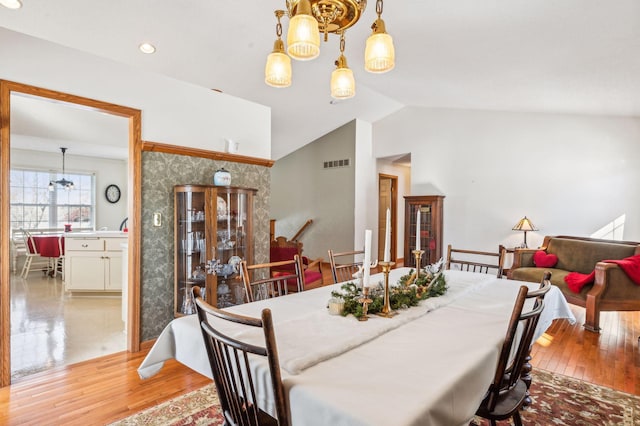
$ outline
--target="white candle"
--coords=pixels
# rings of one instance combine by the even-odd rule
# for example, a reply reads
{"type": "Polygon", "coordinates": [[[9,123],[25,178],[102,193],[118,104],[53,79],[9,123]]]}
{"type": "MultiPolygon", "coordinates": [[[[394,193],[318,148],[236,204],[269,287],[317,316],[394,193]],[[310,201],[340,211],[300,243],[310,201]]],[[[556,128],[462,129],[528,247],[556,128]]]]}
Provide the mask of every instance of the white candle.
{"type": "Polygon", "coordinates": [[[363,270],[363,287],[368,287],[369,285],[370,272],[371,260],[371,240],[372,230],[365,230],[365,245],[364,249],[363,270]]]}
{"type": "Polygon", "coordinates": [[[416,245],[415,250],[421,250],[420,235],[420,231],[421,215],[420,208],[419,206],[416,215],[416,245]]]}
{"type": "Polygon", "coordinates": [[[384,262],[390,262],[390,234],[391,230],[390,215],[390,211],[388,208],[386,211],[386,224],[385,235],[384,258],[384,262]]]}

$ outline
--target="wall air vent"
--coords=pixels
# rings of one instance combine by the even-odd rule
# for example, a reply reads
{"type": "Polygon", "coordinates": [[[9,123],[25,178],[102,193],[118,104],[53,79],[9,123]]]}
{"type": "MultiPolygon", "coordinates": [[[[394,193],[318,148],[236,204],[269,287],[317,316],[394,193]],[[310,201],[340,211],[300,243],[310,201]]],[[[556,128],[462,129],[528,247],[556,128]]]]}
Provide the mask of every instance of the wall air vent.
{"type": "Polygon", "coordinates": [[[349,167],[350,165],[350,159],[339,159],[341,160],[325,161],[323,163],[323,168],[326,169],[338,168],[349,167]]]}

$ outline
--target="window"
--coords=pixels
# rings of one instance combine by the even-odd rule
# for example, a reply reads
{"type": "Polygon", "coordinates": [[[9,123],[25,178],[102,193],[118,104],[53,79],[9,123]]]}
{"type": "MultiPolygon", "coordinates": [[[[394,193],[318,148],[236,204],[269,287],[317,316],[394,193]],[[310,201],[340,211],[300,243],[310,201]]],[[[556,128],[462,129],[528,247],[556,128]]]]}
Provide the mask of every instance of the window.
{"type": "Polygon", "coordinates": [[[95,217],[95,179],[93,174],[66,173],[65,178],[74,182],[74,188],[68,191],[60,185],[55,185],[53,191],[49,191],[49,182],[62,179],[63,175],[55,172],[15,168],[11,170],[10,183],[10,213],[11,229],[41,229],[54,228],[63,229],[65,224],[71,224],[73,229],[94,229],[95,217]]]}

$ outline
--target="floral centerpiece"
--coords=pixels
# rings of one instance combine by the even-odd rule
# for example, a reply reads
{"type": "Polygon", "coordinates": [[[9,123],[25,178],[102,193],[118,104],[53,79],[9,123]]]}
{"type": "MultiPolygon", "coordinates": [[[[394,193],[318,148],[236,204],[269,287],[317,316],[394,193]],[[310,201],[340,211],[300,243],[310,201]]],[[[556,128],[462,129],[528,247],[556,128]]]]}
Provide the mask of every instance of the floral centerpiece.
{"type": "MultiPolygon", "coordinates": [[[[447,286],[445,277],[441,270],[444,263],[442,259],[434,264],[426,266],[416,278],[412,280],[414,273],[413,269],[400,278],[396,286],[391,286],[389,295],[391,310],[406,309],[412,306],[417,306],[419,302],[428,298],[441,296],[447,292],[447,286]]],[[[362,317],[364,313],[362,304],[359,300],[363,297],[362,289],[352,282],[348,282],[341,286],[341,290],[331,292],[332,298],[344,300],[343,316],[351,314],[358,318],[362,317]]],[[[384,305],[384,287],[381,282],[370,288],[368,296],[371,302],[368,306],[368,314],[380,313],[384,305]]]]}

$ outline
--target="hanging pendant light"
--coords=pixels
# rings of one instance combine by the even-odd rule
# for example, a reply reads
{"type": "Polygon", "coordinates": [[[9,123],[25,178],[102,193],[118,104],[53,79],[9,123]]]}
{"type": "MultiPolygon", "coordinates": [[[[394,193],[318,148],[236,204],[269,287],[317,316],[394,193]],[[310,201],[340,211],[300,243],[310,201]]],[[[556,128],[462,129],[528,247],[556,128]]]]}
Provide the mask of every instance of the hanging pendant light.
{"type": "Polygon", "coordinates": [[[340,55],[338,59],[334,64],[338,67],[332,72],[331,79],[331,96],[335,99],[347,99],[353,97],[355,94],[355,81],[352,70],[348,68],[346,57],[344,56],[345,38],[342,32],[340,42],[340,55]]]}
{"type": "Polygon", "coordinates": [[[370,72],[375,73],[384,73],[389,71],[395,67],[395,52],[392,37],[386,33],[385,23],[381,18],[383,7],[383,0],[377,0],[376,5],[376,12],[378,17],[371,27],[373,32],[368,38],[366,42],[365,55],[365,69],[370,72]]]}
{"type": "Polygon", "coordinates": [[[49,191],[54,191],[56,183],[59,185],[68,191],[74,188],[74,183],[71,181],[66,179],[65,175],[65,155],[67,148],[61,146],[60,150],[62,151],[62,179],[54,181],[50,181],[49,186],[49,191]]]}
{"type": "Polygon", "coordinates": [[[291,61],[284,51],[284,44],[281,38],[282,32],[282,27],[280,19],[284,14],[284,10],[276,10],[275,14],[278,22],[276,28],[277,39],[274,43],[274,49],[268,56],[265,68],[265,83],[273,87],[283,88],[291,85],[292,74],[291,67],[291,61]]]}
{"type": "Polygon", "coordinates": [[[318,21],[311,13],[311,6],[309,0],[300,0],[297,6],[296,14],[290,20],[287,38],[287,52],[291,58],[302,61],[309,60],[316,58],[319,54],[320,39],[318,21]]]}

